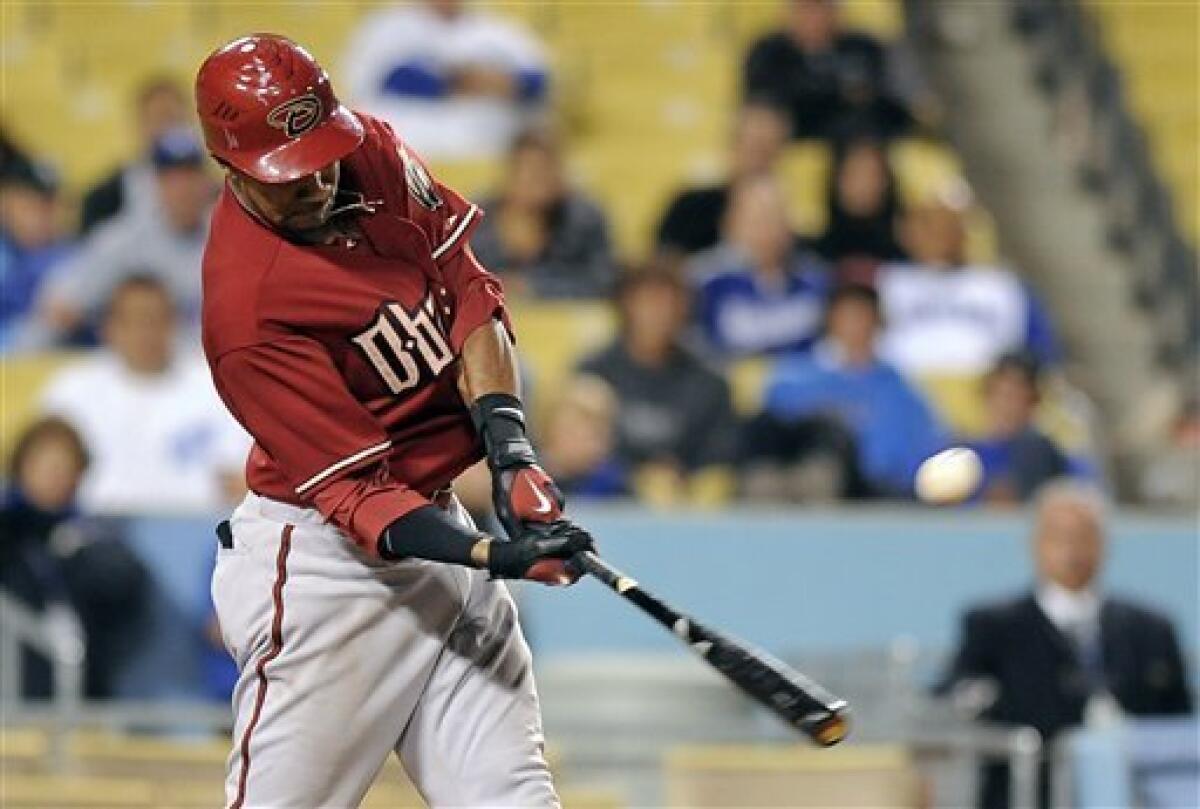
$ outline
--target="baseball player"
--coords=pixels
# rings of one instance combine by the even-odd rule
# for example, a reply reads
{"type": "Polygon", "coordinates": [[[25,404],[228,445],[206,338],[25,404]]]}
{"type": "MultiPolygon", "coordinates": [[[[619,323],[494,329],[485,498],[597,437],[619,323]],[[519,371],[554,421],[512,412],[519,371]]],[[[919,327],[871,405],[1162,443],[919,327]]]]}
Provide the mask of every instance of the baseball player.
{"type": "Polygon", "coordinates": [[[502,578],[570,584],[566,558],[593,546],[589,534],[563,518],[561,493],[539,465],[525,433],[511,334],[499,282],[476,261],[466,243],[482,211],[430,177],[419,158],[383,122],[340,105],[325,72],[304,49],[283,37],[263,34],[239,38],[209,55],[196,76],[196,104],[209,151],[228,173],[203,260],[203,344],[219,394],[256,441],[246,466],[251,493],[222,529],[212,590],[224,641],[241,669],[234,695],[235,727],[226,785],[229,807],[348,807],[357,806],[392,749],[427,802],[435,806],[559,806],[542,753],[540,719],[529,654],[502,578]],[[485,454],[492,472],[495,506],[510,539],[503,542],[477,531],[448,488],[453,478],[485,454]]]}

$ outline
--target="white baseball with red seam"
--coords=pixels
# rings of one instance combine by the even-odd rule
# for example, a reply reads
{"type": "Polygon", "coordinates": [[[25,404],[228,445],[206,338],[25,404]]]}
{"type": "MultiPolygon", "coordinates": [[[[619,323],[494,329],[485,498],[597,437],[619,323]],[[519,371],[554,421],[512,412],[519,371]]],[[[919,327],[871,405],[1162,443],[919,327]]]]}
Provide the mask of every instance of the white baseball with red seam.
{"type": "Polygon", "coordinates": [[[927,504],[946,505],[962,502],[975,493],[981,483],[983,475],[983,466],[978,454],[969,448],[957,447],[942,451],[925,460],[918,468],[915,480],[915,490],[918,497],[927,504]]]}

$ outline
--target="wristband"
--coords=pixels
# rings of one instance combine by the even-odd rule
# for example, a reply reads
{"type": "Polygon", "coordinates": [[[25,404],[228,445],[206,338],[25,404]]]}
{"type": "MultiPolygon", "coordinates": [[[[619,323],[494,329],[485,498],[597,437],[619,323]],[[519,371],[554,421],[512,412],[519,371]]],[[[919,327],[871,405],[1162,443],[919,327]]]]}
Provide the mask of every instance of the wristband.
{"type": "Polygon", "coordinates": [[[526,434],[526,422],[520,399],[510,394],[502,393],[489,393],[478,398],[470,409],[474,425],[483,439],[489,463],[493,469],[504,469],[520,465],[531,465],[537,462],[536,456],[526,434]]]}

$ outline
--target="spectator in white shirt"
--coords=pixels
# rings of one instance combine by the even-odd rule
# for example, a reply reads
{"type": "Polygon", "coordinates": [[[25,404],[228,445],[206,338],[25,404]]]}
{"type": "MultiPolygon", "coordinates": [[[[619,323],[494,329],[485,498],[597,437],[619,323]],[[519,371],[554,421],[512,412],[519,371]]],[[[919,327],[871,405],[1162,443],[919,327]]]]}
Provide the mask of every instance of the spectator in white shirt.
{"type": "Polygon", "coordinates": [[[119,283],[109,302],[102,329],[105,348],[74,366],[67,367],[51,380],[43,396],[43,410],[68,420],[82,435],[92,460],[80,490],[80,504],[85,511],[101,514],[211,512],[225,507],[245,491],[243,466],[251,442],[220,402],[205,364],[198,356],[184,355],[175,348],[177,313],[167,288],[153,276],[130,276],[119,283]]]}
{"type": "Polygon", "coordinates": [[[426,0],[407,6],[386,9],[366,16],[351,39],[342,66],[355,105],[389,122],[406,142],[431,160],[460,160],[471,157],[492,157],[501,154],[532,115],[538,113],[546,97],[548,82],[545,54],[533,35],[504,19],[469,10],[463,0],[426,0]]]}
{"type": "Polygon", "coordinates": [[[342,65],[353,104],[387,120],[413,148],[432,160],[498,156],[546,98],[548,86],[547,64],[540,43],[528,32],[510,22],[466,9],[463,0],[427,0],[407,6],[385,9],[366,17],[352,37],[342,65]]]}
{"type": "Polygon", "coordinates": [[[966,257],[966,234],[963,203],[939,199],[914,208],[905,218],[902,231],[904,244],[911,258],[910,262],[885,266],[876,278],[887,324],[882,348],[885,357],[909,376],[956,376],[981,377],[1005,351],[1025,351],[1046,368],[1058,362],[1058,348],[1049,317],[1028,286],[1015,273],[1004,267],[968,264],[966,257]]]}

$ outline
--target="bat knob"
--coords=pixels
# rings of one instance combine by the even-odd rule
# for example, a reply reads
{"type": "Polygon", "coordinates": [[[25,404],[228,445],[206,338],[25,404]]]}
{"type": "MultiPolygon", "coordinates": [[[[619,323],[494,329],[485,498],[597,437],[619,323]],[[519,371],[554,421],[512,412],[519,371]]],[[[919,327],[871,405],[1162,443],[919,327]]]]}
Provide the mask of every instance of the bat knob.
{"type": "Polygon", "coordinates": [[[810,733],[811,737],[821,746],[830,747],[842,741],[849,732],[849,720],[845,708],[836,710],[827,717],[814,725],[810,733]]]}

